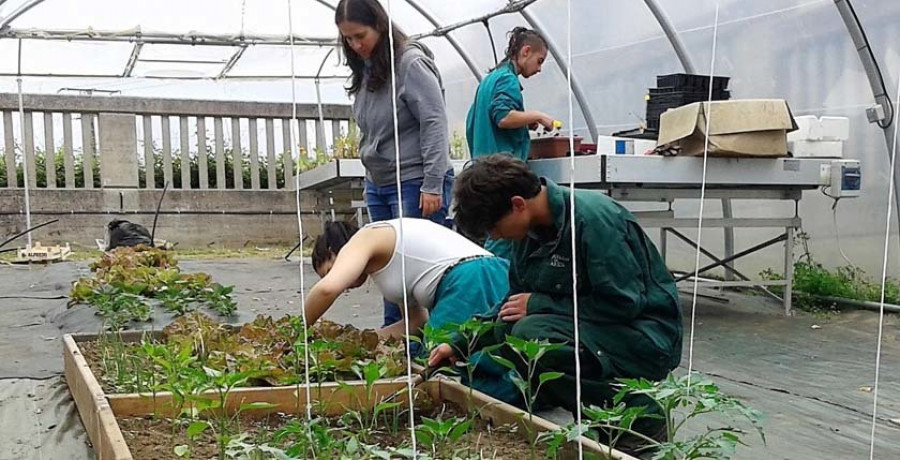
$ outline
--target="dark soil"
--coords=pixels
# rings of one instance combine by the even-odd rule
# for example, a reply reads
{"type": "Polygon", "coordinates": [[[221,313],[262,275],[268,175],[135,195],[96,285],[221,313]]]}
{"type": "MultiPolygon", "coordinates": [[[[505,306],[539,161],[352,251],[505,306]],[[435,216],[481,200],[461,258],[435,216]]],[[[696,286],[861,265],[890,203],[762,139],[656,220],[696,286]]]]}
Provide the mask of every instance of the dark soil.
{"type": "MultiPolygon", "coordinates": [[[[176,446],[189,444],[185,432],[187,424],[161,418],[141,417],[137,418],[119,418],[118,423],[134,459],[179,459],[174,452],[176,446]]],[[[460,450],[457,454],[460,458],[475,458],[521,460],[532,457],[532,449],[524,433],[517,433],[513,427],[494,427],[484,420],[478,418],[469,433],[450,448],[460,450]]],[[[265,443],[280,448],[284,446],[272,441],[272,433],[298,418],[282,414],[273,414],[263,418],[243,418],[240,422],[240,432],[248,435],[244,442],[251,443],[265,443]]],[[[364,443],[386,447],[409,446],[408,413],[399,414],[398,429],[394,432],[381,425],[377,430],[366,438],[364,443]]],[[[445,419],[463,416],[461,409],[451,403],[416,410],[417,425],[424,417],[445,419]]],[[[208,430],[197,439],[192,451],[192,458],[199,459],[217,458],[218,452],[215,439],[208,430]]],[[[419,452],[428,454],[433,458],[450,458],[447,453],[433,453],[431,446],[423,445],[420,439],[418,447],[419,452]]],[[[337,418],[326,420],[336,430],[349,430],[337,418]]],[[[539,458],[543,457],[543,448],[538,446],[535,454],[539,458]]]]}

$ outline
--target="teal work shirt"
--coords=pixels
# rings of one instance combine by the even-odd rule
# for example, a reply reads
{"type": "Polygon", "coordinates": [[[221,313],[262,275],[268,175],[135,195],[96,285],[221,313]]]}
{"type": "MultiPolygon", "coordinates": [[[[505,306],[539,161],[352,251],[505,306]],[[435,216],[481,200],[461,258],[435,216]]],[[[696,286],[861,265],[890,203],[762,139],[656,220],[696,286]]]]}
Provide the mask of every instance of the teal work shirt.
{"type": "Polygon", "coordinates": [[[478,86],[475,99],[467,115],[466,134],[469,150],[473,158],[500,153],[509,154],[524,161],[528,158],[530,146],[530,138],[527,127],[504,129],[499,127],[499,122],[513,110],[525,111],[521,85],[512,63],[507,62],[488,74],[478,86]]]}

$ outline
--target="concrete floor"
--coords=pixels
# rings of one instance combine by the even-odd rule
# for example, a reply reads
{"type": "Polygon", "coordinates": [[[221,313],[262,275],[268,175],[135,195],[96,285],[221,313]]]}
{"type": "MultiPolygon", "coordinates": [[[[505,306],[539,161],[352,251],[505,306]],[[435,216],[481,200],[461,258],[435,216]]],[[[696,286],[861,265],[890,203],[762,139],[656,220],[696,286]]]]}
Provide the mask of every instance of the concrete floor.
{"type": "MultiPolygon", "coordinates": [[[[849,312],[827,320],[803,314],[790,318],[782,316],[780,306],[762,297],[726,293],[727,303],[703,300],[697,308],[693,368],[712,378],[724,390],[765,414],[766,444],[748,434],[749,447],[740,449],[736,459],[790,459],[863,458],[868,456],[872,417],[874,369],[878,316],[869,312],[849,312]]],[[[65,296],[72,281],[87,271],[85,263],[68,263],[46,267],[0,267],[0,357],[0,452],[0,459],[82,459],[94,456],[62,378],[61,335],[72,332],[97,332],[100,321],[85,307],[67,309],[65,296]]],[[[277,259],[234,259],[182,262],[184,271],[207,271],[219,283],[235,285],[241,314],[235,322],[243,322],[258,314],[276,315],[299,312],[299,267],[277,259]]],[[[900,321],[890,316],[885,323],[875,451],[875,458],[900,459],[900,321]]],[[[364,287],[343,296],[326,318],[363,327],[377,327],[381,320],[381,301],[372,288],[364,287]]],[[[683,367],[688,367],[690,308],[685,308],[687,330],[683,367]]],[[[306,265],[305,280],[310,285],[318,278],[306,265]]],[[[168,320],[160,317],[154,328],[168,320]]],[[[567,417],[557,412],[553,418],[567,417]]]]}

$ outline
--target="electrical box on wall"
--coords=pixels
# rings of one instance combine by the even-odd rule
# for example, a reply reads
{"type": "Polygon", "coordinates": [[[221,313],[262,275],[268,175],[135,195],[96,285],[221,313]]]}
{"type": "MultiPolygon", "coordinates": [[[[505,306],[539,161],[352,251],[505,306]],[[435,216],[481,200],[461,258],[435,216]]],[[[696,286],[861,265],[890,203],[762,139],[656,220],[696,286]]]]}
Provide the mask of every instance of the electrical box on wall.
{"type": "Polygon", "coordinates": [[[828,194],[836,198],[856,197],[860,195],[861,187],[861,172],[859,160],[836,160],[831,162],[829,178],[828,194]]]}

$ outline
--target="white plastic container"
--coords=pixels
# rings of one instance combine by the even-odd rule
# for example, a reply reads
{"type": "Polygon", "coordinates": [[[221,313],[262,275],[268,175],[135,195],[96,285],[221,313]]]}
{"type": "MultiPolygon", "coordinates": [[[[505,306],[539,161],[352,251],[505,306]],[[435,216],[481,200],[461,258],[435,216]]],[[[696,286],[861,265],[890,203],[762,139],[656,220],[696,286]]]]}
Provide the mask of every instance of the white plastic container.
{"type": "Polygon", "coordinates": [[[836,140],[834,141],[816,141],[798,140],[798,141],[788,141],[788,149],[795,158],[843,158],[843,141],[836,140]]]}
{"type": "Polygon", "coordinates": [[[849,139],[850,124],[848,118],[844,117],[823,117],[819,118],[815,116],[801,116],[793,118],[799,128],[795,131],[788,133],[788,141],[845,141],[849,139]]]}

